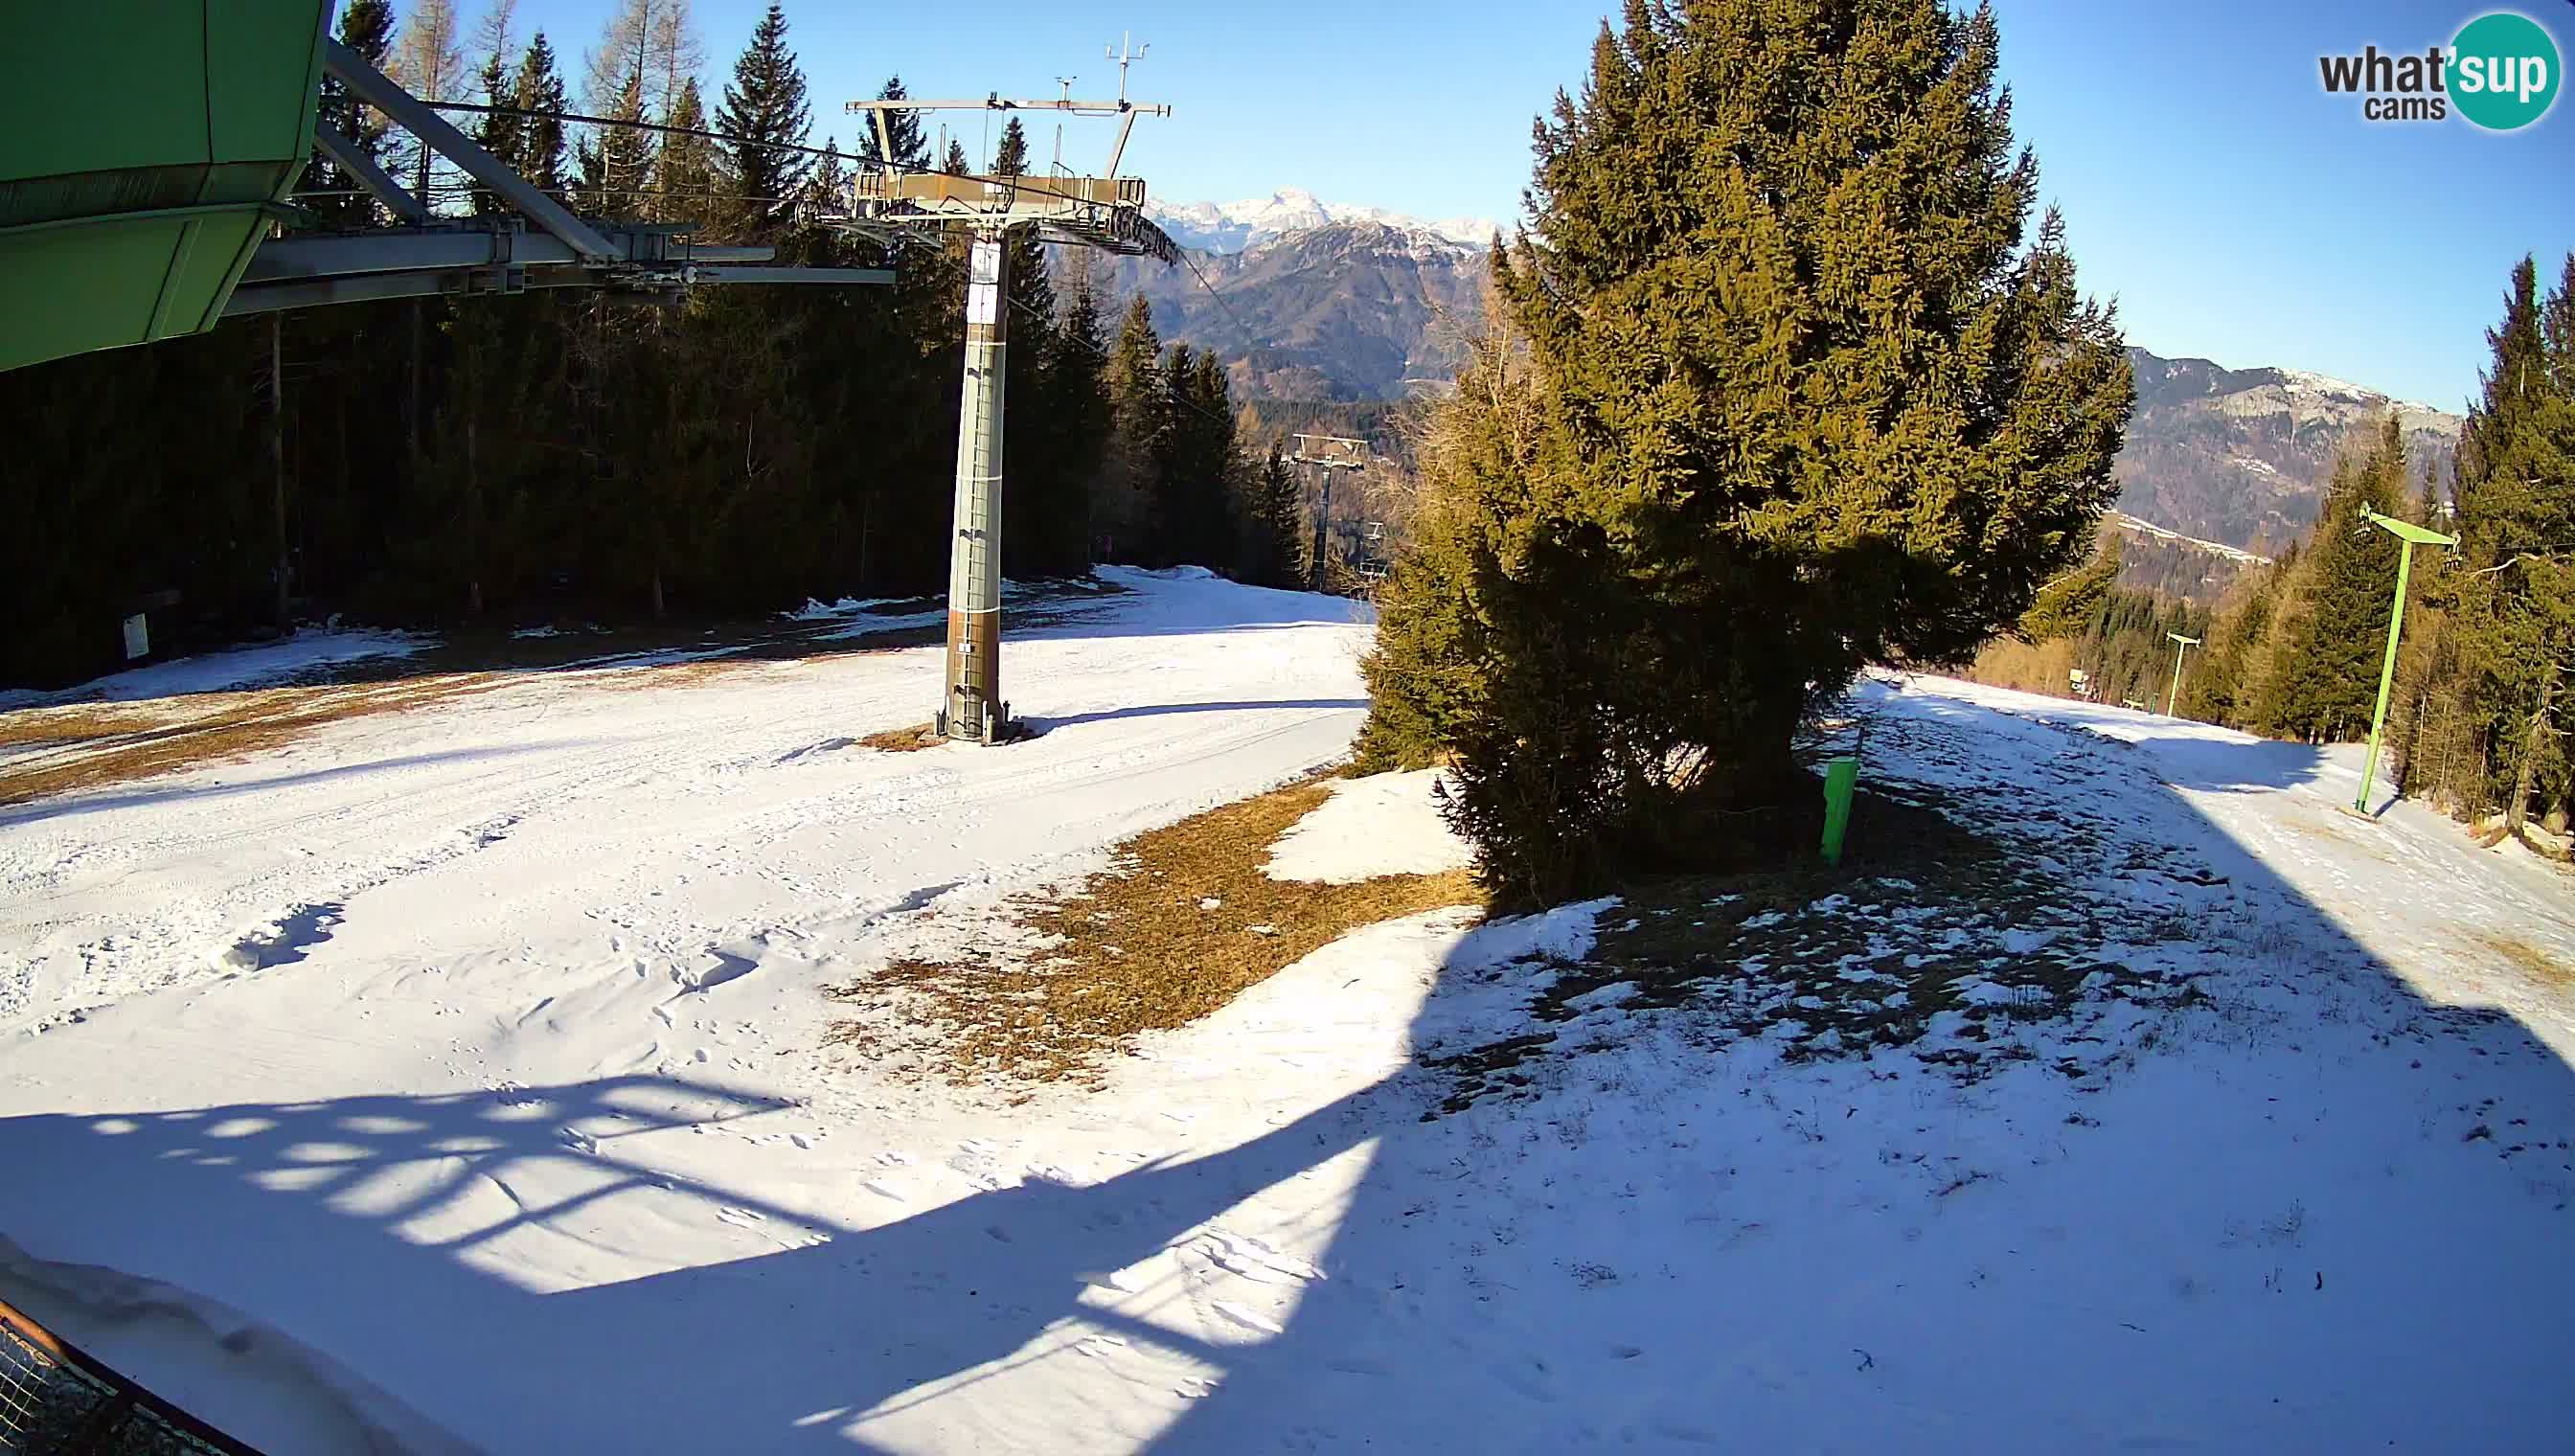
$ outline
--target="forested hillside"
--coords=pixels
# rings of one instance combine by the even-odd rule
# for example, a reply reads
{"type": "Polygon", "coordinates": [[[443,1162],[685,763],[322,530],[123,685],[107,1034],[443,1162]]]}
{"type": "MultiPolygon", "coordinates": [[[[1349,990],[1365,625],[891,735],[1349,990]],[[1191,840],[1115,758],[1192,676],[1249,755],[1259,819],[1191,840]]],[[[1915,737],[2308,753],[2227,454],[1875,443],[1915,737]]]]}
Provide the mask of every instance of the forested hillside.
{"type": "MultiPolygon", "coordinates": [[[[852,166],[880,161],[873,136],[849,153],[817,130],[785,14],[774,4],[719,85],[708,87],[689,0],[622,0],[582,66],[548,34],[513,35],[505,6],[466,38],[448,4],[349,0],[337,34],[423,95],[515,109],[473,119],[479,141],[583,214],[697,227],[702,241],[773,243],[787,263],[895,268],[893,286],[705,288],[671,309],[594,295],[546,294],[351,305],[235,322],[209,336],[0,374],[0,505],[16,524],[0,554],[11,633],[0,651],[0,683],[53,685],[115,666],[122,618],[150,608],[157,647],[234,638],[337,612],[391,624],[578,617],[606,621],[766,611],[820,596],[932,593],[945,583],[962,353],[962,242],[929,234],[894,255],[830,227],[852,166]],[[564,123],[566,111],[681,128],[674,134],[564,123]]],[[[1151,564],[1188,559],[1264,580],[1295,576],[1280,487],[1237,443],[1225,372],[1186,347],[1163,351],[1147,314],[1069,268],[1062,288],[1038,244],[1015,242],[1005,559],[1016,576],[1083,571],[1100,553],[1151,564]]],[[[496,202],[331,85],[323,116],[452,216],[495,212],[496,202]]],[[[382,221],[374,204],[318,157],[297,196],[311,227],[350,229],[382,221]]],[[[892,131],[896,165],[933,166],[921,127],[907,116],[892,131]]],[[[1013,123],[989,168],[1010,175],[1029,166],[1026,135],[1013,123]]]]}

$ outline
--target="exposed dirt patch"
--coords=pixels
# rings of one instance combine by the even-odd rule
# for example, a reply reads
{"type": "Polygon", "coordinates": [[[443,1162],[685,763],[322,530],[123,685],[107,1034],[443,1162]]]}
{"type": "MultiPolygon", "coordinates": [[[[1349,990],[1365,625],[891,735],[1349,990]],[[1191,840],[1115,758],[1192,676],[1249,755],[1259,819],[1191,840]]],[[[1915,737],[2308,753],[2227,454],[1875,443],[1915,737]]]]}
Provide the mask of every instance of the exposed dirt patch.
{"type": "Polygon", "coordinates": [[[935,733],[932,726],[925,723],[868,734],[856,740],[860,746],[887,752],[902,752],[917,751],[942,745],[947,740],[935,733]]]}
{"type": "MultiPolygon", "coordinates": [[[[2068,736],[2062,754],[2020,766],[2069,790],[2045,795],[1981,771],[1973,744],[1942,726],[1900,721],[1871,730],[1950,770],[1950,781],[1930,786],[1884,775],[1864,780],[1854,806],[1848,854],[1838,870],[1812,857],[1764,871],[1674,876],[1632,884],[1600,919],[1596,944],[1579,962],[1552,964],[1532,976],[1529,1011],[1538,1024],[1573,1023],[1591,1011],[1680,1010],[1714,1043],[1769,1038],[1790,1058],[1906,1052],[1966,1077],[2033,1054],[2015,1031],[2023,1023],[2083,1016],[2119,997],[2175,1005],[2197,993],[2189,981],[2111,947],[2190,942],[2203,931],[2182,908],[2146,913],[2126,886],[2147,885],[2193,897],[2227,883],[2189,855],[2106,818],[2079,792],[2090,775],[2119,769],[2088,736],[2068,736]]],[[[1422,1058],[1454,1079],[1445,1111],[1536,1085],[1533,1063],[1597,1042],[1595,1029],[1567,1037],[1547,1029],[1422,1058]]]]}
{"type": "Polygon", "coordinates": [[[2524,938],[2499,934],[2478,937],[2483,946],[2502,957],[2533,980],[2551,987],[2575,987],[2575,965],[2524,938]]]}
{"type": "MultiPolygon", "coordinates": [[[[1242,992],[1352,929],[1419,911],[1481,902],[1468,874],[1389,875],[1345,885],[1274,880],[1263,871],[1272,843],[1329,793],[1319,776],[1212,810],[1121,843],[1112,869],[1065,891],[1019,901],[972,955],[954,959],[905,959],[834,993],[850,1001],[878,1002],[897,990],[937,1019],[937,1066],[954,1081],[971,1082],[996,1072],[1037,1081],[1093,1074],[1101,1058],[1138,1032],[1181,1026],[1223,1007],[1242,992]]],[[[882,1033],[876,1024],[852,1019],[826,1038],[837,1044],[870,1044],[882,1033]]]]}
{"type": "Polygon", "coordinates": [[[324,725],[384,713],[409,711],[504,686],[497,675],[474,674],[358,686],[317,687],[206,694],[134,704],[91,704],[20,710],[0,719],[0,805],[145,778],[281,747],[324,725]]]}

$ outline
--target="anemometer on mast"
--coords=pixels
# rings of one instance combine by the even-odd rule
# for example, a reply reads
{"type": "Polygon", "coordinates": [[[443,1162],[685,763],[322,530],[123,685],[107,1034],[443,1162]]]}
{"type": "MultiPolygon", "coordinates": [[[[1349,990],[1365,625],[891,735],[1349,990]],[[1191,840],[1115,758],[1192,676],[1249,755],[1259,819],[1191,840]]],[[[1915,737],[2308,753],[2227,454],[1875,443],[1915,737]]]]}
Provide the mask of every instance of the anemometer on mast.
{"type": "Polygon", "coordinates": [[[1120,163],[1138,116],[1170,116],[1171,107],[1129,100],[1127,70],[1147,49],[1126,39],[1107,57],[1120,63],[1120,90],[1116,101],[1078,100],[1065,76],[1057,98],[956,100],[871,99],[847,102],[845,111],[869,116],[884,164],[854,176],[851,229],[889,241],[905,228],[927,228],[970,236],[964,375],[955,494],[945,688],[932,725],[937,736],[992,744],[1016,735],[1001,691],[1001,559],[1004,458],[1004,386],[1010,300],[1008,237],[1023,228],[1044,242],[1178,261],[1177,247],[1144,213],[1146,180],[1120,175],[1120,163]],[[1042,178],[910,172],[895,160],[888,115],[945,110],[1056,112],[1059,119],[1058,156],[1051,176],[1042,178]],[[1061,122],[1076,117],[1115,117],[1119,126],[1102,176],[1072,175],[1062,168],[1061,122]]]}

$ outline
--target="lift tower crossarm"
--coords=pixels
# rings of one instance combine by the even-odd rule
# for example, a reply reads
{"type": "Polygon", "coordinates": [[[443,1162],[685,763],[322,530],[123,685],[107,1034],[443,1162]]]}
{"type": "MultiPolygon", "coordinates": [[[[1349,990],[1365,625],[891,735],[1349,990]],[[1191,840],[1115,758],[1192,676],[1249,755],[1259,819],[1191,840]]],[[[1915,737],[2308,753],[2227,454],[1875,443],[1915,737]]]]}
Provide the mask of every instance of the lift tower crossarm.
{"type": "Polygon", "coordinates": [[[432,219],[428,207],[404,187],[367,153],[327,124],[316,122],[315,143],[339,166],[403,222],[415,226],[426,226],[432,219]]]}
{"type": "Polygon", "coordinates": [[[1119,100],[1085,100],[1066,97],[1040,98],[1004,98],[997,94],[980,99],[865,99],[846,102],[845,111],[852,114],[875,111],[986,110],[1030,110],[1066,112],[1084,115],[1120,115],[1130,113],[1169,117],[1173,109],[1167,104],[1138,103],[1119,100]]]}
{"type": "Polygon", "coordinates": [[[324,65],[359,100],[379,110],[491,190],[534,224],[592,262],[619,262],[619,251],[601,234],[476,143],[371,65],[364,57],[338,40],[325,40],[324,65]]]}

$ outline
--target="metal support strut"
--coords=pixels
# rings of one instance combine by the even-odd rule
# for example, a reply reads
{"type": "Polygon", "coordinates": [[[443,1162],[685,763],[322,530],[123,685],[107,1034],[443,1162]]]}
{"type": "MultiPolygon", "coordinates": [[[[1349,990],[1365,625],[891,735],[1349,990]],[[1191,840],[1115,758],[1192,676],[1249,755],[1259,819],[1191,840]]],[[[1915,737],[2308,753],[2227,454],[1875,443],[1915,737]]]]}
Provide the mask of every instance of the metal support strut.
{"type": "Polygon", "coordinates": [[[1003,228],[980,228],[972,245],[966,318],[966,341],[955,500],[945,692],[935,726],[942,736],[994,744],[1007,732],[1007,706],[1000,698],[1001,596],[1000,525],[1003,510],[1008,258],[1003,228]]]}

